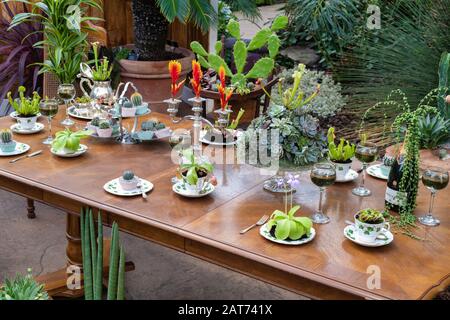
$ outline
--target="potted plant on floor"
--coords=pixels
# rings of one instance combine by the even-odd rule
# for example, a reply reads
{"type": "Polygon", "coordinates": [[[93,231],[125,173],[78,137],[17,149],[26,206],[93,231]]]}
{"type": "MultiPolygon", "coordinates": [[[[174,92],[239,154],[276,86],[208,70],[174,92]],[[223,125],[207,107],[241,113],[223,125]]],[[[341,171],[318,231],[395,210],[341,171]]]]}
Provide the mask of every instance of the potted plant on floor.
{"type": "Polygon", "coordinates": [[[11,92],[8,92],[7,97],[11,105],[15,111],[12,115],[17,121],[22,129],[27,130],[33,129],[36,123],[38,117],[39,111],[39,106],[41,98],[37,92],[34,92],[32,98],[27,98],[24,94],[27,88],[20,86],[18,90],[19,94],[19,98],[13,100],[11,92]]]}
{"type": "Polygon", "coordinates": [[[132,0],[132,6],[134,33],[135,39],[134,50],[138,57],[138,60],[123,59],[119,61],[121,68],[121,77],[123,82],[132,81],[139,89],[145,100],[156,110],[166,111],[162,101],[170,95],[169,91],[171,80],[170,76],[167,72],[167,64],[169,60],[177,59],[181,62],[183,73],[179,76],[182,80],[191,69],[191,62],[194,58],[193,52],[183,48],[176,48],[169,51],[166,45],[169,24],[176,19],[184,23],[192,22],[206,32],[211,24],[216,21],[216,13],[208,0],[188,0],[180,2],[175,2],[168,0],[132,0]]]}
{"type": "Polygon", "coordinates": [[[19,274],[18,273],[14,279],[6,279],[4,285],[0,287],[0,301],[3,300],[49,300],[49,297],[47,293],[44,289],[44,285],[37,283],[33,278],[31,273],[31,269],[28,269],[28,273],[24,276],[19,274]]]}
{"type": "MultiPolygon", "coordinates": [[[[211,69],[218,75],[221,68],[225,68],[225,76],[229,77],[228,85],[234,88],[234,92],[229,99],[230,105],[236,105],[246,111],[245,115],[241,121],[243,123],[248,123],[259,114],[259,105],[261,97],[265,94],[263,87],[269,89],[276,83],[277,79],[270,79],[273,74],[275,66],[275,59],[278,54],[281,42],[276,32],[285,28],[287,24],[287,17],[283,16],[278,16],[273,22],[270,28],[262,28],[247,44],[240,36],[240,24],[234,20],[230,21],[227,26],[227,30],[236,40],[233,49],[233,60],[230,66],[222,56],[223,44],[220,40],[215,44],[215,53],[208,53],[199,42],[195,41],[191,42],[191,48],[197,55],[198,60],[204,68],[211,69]],[[266,45],[268,49],[268,56],[259,58],[256,62],[250,63],[248,56],[252,51],[260,49],[266,45]]],[[[219,87],[215,82],[212,76],[207,88],[202,90],[202,97],[213,99],[220,105],[220,96],[219,87]]],[[[237,111],[235,108],[233,116],[237,116],[237,111]]]]}
{"type": "Polygon", "coordinates": [[[352,159],[355,153],[356,146],[348,141],[342,138],[337,146],[334,141],[335,140],[334,127],[330,127],[328,131],[328,150],[329,160],[335,165],[336,169],[336,180],[345,180],[346,177],[352,165],[352,159]]]}

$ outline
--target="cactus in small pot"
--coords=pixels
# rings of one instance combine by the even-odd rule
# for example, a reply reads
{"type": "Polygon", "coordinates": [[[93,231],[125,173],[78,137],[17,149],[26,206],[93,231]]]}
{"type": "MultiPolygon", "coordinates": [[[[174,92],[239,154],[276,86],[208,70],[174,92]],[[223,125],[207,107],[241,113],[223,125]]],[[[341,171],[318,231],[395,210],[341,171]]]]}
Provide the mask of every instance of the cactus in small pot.
{"type": "Polygon", "coordinates": [[[141,106],[143,103],[143,99],[142,95],[138,92],[136,92],[131,95],[131,101],[133,106],[136,107],[141,106]]]}
{"type": "Polygon", "coordinates": [[[132,102],[128,101],[127,101],[123,103],[122,112],[122,117],[134,117],[136,114],[136,110],[137,108],[133,106],[132,102]]]}
{"type": "Polygon", "coordinates": [[[123,190],[127,190],[127,191],[136,189],[139,181],[137,177],[135,176],[134,172],[130,170],[125,170],[122,175],[119,179],[119,182],[123,190]]]}
{"type": "Polygon", "coordinates": [[[155,129],[157,130],[161,130],[166,128],[166,126],[164,125],[165,124],[160,122],[156,124],[155,129]]]}
{"type": "Polygon", "coordinates": [[[14,151],[16,146],[16,142],[14,141],[13,140],[13,136],[11,130],[7,129],[3,129],[5,130],[1,130],[0,135],[0,148],[2,152],[12,152],[14,151]]]}
{"type": "Polygon", "coordinates": [[[142,131],[154,131],[157,123],[154,121],[150,120],[142,123],[141,126],[142,131]]]}
{"type": "Polygon", "coordinates": [[[112,136],[113,129],[111,126],[110,122],[108,120],[104,120],[100,122],[98,126],[97,131],[98,136],[103,138],[107,138],[112,136]]]}

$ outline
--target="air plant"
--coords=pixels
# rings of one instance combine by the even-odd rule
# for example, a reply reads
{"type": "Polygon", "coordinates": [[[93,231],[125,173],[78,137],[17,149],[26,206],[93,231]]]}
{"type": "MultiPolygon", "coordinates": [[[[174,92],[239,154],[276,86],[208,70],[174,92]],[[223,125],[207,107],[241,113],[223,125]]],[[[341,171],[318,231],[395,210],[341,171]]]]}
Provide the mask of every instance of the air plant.
{"type": "Polygon", "coordinates": [[[0,101],[5,98],[7,92],[11,91],[21,85],[28,88],[26,95],[31,95],[33,91],[40,91],[41,81],[39,74],[39,67],[33,64],[43,60],[43,50],[33,47],[34,44],[42,41],[42,35],[39,31],[43,28],[41,23],[38,22],[18,25],[8,29],[10,24],[11,19],[19,13],[29,12],[28,7],[24,4],[12,10],[9,3],[3,3],[3,14],[0,18],[0,56],[4,57],[3,62],[0,62],[0,101]]]}
{"type": "Polygon", "coordinates": [[[194,93],[196,98],[200,98],[201,86],[201,80],[203,76],[203,71],[202,73],[200,62],[199,64],[196,60],[192,60],[192,78],[190,82],[194,93]]]}
{"type": "Polygon", "coordinates": [[[176,99],[176,96],[178,92],[183,86],[185,82],[185,80],[180,81],[182,82],[177,83],[178,80],[181,73],[182,67],[180,62],[175,60],[171,60],[173,61],[170,61],[168,67],[171,78],[171,90],[172,100],[176,99]]]}

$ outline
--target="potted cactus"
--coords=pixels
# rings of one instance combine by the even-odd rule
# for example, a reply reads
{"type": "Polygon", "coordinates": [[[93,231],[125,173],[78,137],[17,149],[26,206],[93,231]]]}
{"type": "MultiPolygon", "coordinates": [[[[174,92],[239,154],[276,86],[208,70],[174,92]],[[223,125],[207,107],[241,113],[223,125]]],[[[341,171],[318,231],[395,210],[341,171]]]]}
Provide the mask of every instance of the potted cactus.
{"type": "Polygon", "coordinates": [[[137,114],[136,113],[137,108],[134,105],[133,107],[133,103],[129,101],[127,101],[123,103],[122,112],[122,117],[133,117],[137,114]]]}
{"type": "Polygon", "coordinates": [[[337,180],[345,180],[346,177],[352,165],[352,158],[354,157],[356,146],[347,141],[341,137],[340,141],[338,145],[335,144],[335,131],[334,127],[330,127],[328,131],[328,150],[329,160],[335,165],[336,169],[336,176],[337,180]]]}
{"type": "Polygon", "coordinates": [[[91,121],[87,123],[87,128],[95,133],[97,133],[97,130],[100,124],[101,120],[99,117],[94,117],[91,121]]]}
{"type": "MultiPolygon", "coordinates": [[[[202,67],[214,70],[218,75],[220,68],[224,68],[226,76],[229,77],[229,85],[234,88],[234,92],[229,98],[230,105],[237,105],[246,111],[245,115],[241,121],[247,123],[257,115],[260,98],[265,94],[263,86],[269,89],[276,83],[276,78],[266,82],[273,74],[275,66],[275,59],[278,54],[281,42],[276,33],[287,26],[288,20],[287,16],[278,16],[273,22],[271,27],[262,29],[247,43],[241,38],[240,31],[240,26],[238,22],[234,20],[230,20],[227,26],[227,30],[236,40],[233,49],[233,63],[229,66],[221,55],[223,49],[223,45],[221,41],[216,42],[214,53],[208,53],[199,42],[195,41],[191,42],[191,47],[202,67]],[[261,58],[252,65],[249,65],[248,56],[250,52],[260,49],[265,46],[268,48],[269,56],[261,58]]],[[[217,105],[220,105],[220,94],[217,83],[211,82],[208,87],[202,90],[201,96],[205,98],[214,99],[217,105]]],[[[237,116],[238,110],[233,110],[235,118],[237,116]]]]}
{"type": "Polygon", "coordinates": [[[11,104],[15,111],[13,115],[20,125],[21,128],[25,130],[31,130],[35,125],[38,117],[39,111],[39,106],[41,98],[37,92],[33,92],[32,98],[25,97],[26,87],[20,86],[18,90],[19,94],[19,98],[15,99],[12,99],[12,93],[8,91],[7,97],[10,104],[11,104]]]}
{"type": "Polygon", "coordinates": [[[106,138],[111,137],[113,132],[113,129],[109,121],[108,120],[104,120],[100,122],[98,127],[97,129],[97,133],[99,137],[106,138]]]}
{"type": "Polygon", "coordinates": [[[141,115],[147,112],[148,108],[148,103],[143,102],[143,98],[141,94],[138,92],[134,92],[131,96],[131,102],[134,108],[135,107],[136,109],[136,113],[137,115],[141,115]]]}
{"type": "Polygon", "coordinates": [[[5,153],[7,153],[15,151],[16,146],[16,142],[13,140],[13,136],[11,130],[7,129],[5,129],[0,131],[0,150],[5,153]]]}
{"type": "Polygon", "coordinates": [[[122,175],[119,179],[119,182],[122,188],[122,189],[127,191],[136,189],[139,182],[139,180],[135,175],[133,171],[129,170],[125,171],[124,171],[122,175]]]}

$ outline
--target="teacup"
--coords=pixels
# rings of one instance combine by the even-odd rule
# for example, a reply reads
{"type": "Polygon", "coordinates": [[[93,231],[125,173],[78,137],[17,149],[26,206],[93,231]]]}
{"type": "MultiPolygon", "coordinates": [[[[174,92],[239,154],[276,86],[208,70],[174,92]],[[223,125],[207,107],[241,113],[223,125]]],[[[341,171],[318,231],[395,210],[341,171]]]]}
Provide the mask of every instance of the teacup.
{"type": "Polygon", "coordinates": [[[390,230],[389,222],[386,222],[383,218],[383,222],[376,224],[371,224],[362,222],[357,219],[358,213],[354,217],[356,233],[357,238],[362,241],[371,243],[377,240],[386,240],[389,238],[385,234],[385,232],[390,230]]]}

